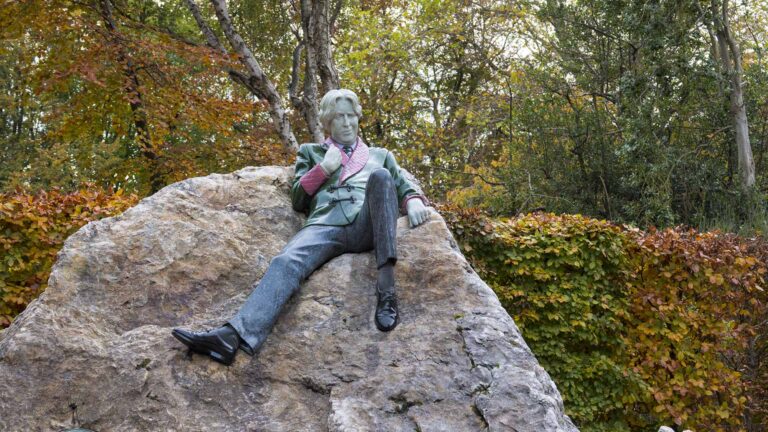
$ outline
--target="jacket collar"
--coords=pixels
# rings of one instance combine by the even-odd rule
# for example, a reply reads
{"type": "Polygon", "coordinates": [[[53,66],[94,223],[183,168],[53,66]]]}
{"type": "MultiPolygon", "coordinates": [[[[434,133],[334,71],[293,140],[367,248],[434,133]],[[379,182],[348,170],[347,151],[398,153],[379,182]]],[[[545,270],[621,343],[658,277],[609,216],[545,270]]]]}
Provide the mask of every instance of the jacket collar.
{"type": "MultiPolygon", "coordinates": [[[[369,148],[359,136],[357,139],[355,148],[349,158],[342,150],[341,154],[343,166],[339,182],[340,185],[342,183],[348,178],[361,171],[368,161],[369,155],[369,148]]],[[[329,137],[324,142],[326,149],[328,145],[339,145],[329,137]]]]}

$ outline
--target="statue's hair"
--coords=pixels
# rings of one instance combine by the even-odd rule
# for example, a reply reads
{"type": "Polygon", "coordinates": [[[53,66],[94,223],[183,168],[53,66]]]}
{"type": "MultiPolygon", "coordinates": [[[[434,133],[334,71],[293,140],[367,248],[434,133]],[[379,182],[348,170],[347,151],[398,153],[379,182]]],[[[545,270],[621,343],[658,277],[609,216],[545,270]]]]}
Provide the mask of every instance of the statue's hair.
{"type": "Polygon", "coordinates": [[[353,91],[346,89],[335,89],[327,92],[320,101],[319,119],[325,132],[330,134],[330,124],[334,117],[337,102],[341,99],[346,99],[351,102],[358,119],[362,117],[362,107],[357,96],[353,91]]]}

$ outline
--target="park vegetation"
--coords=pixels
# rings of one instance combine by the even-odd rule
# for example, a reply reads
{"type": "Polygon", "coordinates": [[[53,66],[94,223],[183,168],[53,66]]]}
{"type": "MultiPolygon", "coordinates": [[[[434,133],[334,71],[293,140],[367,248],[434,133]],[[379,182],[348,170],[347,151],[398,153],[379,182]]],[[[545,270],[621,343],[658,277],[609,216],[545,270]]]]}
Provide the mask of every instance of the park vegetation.
{"type": "Polygon", "coordinates": [[[765,338],[768,294],[764,287],[768,246],[762,239],[742,237],[717,231],[703,233],[681,227],[647,231],[579,215],[558,215],[538,212],[511,218],[492,218],[477,209],[443,207],[441,211],[475,269],[494,290],[504,306],[515,319],[534,353],[556,382],[571,416],[583,431],[633,431],[658,430],[659,425],[680,425],[696,431],[763,430],[766,419],[768,378],[768,342],[765,338]]]}
{"type": "Polygon", "coordinates": [[[768,2],[761,0],[606,1],[592,0],[19,0],[0,2],[0,327],[5,327],[45,288],[50,267],[67,236],[89,221],[116,215],[170,183],[214,172],[228,172],[250,165],[291,164],[299,143],[323,139],[317,113],[317,98],[331,88],[350,88],[360,96],[364,111],[360,134],[367,143],[391,149],[439,207],[476,270],[491,285],[564,396],[567,411],[584,431],[650,430],[664,423],[698,430],[765,431],[768,426],[767,316],[765,287],[768,174],[768,2]]]}

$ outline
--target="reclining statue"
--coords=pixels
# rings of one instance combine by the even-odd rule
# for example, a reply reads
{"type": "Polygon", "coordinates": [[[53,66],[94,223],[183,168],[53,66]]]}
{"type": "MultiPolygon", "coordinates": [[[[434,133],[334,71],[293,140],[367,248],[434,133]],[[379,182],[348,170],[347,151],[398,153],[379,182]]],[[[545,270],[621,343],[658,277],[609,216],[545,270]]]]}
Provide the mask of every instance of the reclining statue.
{"type": "Polygon", "coordinates": [[[346,89],[330,90],[321,100],[319,116],[326,133],[331,135],[323,143],[301,144],[297,155],[291,191],[292,205],[295,210],[309,213],[306,223],[270,263],[264,275],[240,309],[225,325],[209,331],[196,333],[177,328],[171,333],[194,352],[209,356],[216,361],[230,366],[239,348],[252,356],[264,342],[285,303],[311,273],[329,260],[344,253],[374,250],[378,271],[376,286],[377,302],[374,318],[377,328],[385,332],[394,329],[398,322],[397,298],[395,293],[396,231],[398,211],[408,216],[411,227],[420,225],[430,218],[429,202],[414,184],[403,175],[392,153],[383,148],[368,147],[358,136],[358,124],[363,110],[355,93],[346,89]]]}

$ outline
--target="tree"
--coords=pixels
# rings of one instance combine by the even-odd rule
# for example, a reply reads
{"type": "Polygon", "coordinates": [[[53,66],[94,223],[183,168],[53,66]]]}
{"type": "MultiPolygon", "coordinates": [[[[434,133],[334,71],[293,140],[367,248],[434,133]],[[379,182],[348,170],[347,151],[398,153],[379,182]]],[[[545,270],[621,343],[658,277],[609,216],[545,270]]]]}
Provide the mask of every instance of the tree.
{"type": "Polygon", "coordinates": [[[735,141],[738,158],[738,166],[741,179],[741,186],[746,189],[753,188],[755,183],[755,168],[749,134],[749,128],[746,107],[744,100],[744,89],[742,59],[741,51],[738,43],[735,38],[730,22],[729,0],[711,0],[709,11],[711,15],[711,24],[708,29],[712,43],[713,60],[720,62],[724,76],[730,81],[729,95],[730,103],[729,107],[731,120],[735,135],[735,141]]]}
{"type": "Polygon", "coordinates": [[[112,0],[99,0],[98,5],[100,17],[106,28],[105,38],[109,48],[113,51],[115,59],[122,69],[125,95],[129,103],[132,119],[141,153],[147,160],[146,164],[150,172],[150,189],[152,193],[159,191],[164,185],[161,175],[158,155],[152,144],[153,140],[147,119],[147,111],[141,89],[141,83],[134,62],[127,53],[126,47],[123,43],[124,39],[114,19],[112,0]]]}
{"type": "Polygon", "coordinates": [[[0,11],[1,37],[22,55],[2,58],[11,70],[25,71],[26,79],[12,83],[24,96],[24,122],[35,130],[21,140],[11,134],[0,138],[11,147],[23,151],[16,160],[18,168],[3,170],[4,189],[19,185],[35,189],[57,184],[74,189],[81,181],[94,180],[115,188],[123,186],[146,195],[175,180],[233,165],[239,168],[245,161],[273,163],[288,158],[274,149],[271,138],[263,128],[262,107],[246,94],[221,80],[221,70],[233,69],[233,61],[219,54],[210,56],[208,48],[194,40],[194,24],[172,3],[159,4],[126,0],[92,0],[81,2],[28,0],[11,4],[0,11]],[[41,107],[39,115],[29,116],[36,106],[41,107]]]}
{"type": "MultiPolygon", "coordinates": [[[[302,113],[310,136],[316,142],[322,142],[324,138],[319,120],[317,107],[318,95],[317,77],[320,76],[323,92],[339,87],[339,79],[332,56],[330,32],[342,2],[338,2],[333,14],[329,17],[330,9],[328,0],[301,0],[299,6],[292,2],[293,9],[298,11],[302,30],[292,29],[298,41],[292,57],[293,61],[289,92],[290,100],[294,107],[302,113]],[[302,51],[304,55],[304,81],[302,96],[298,96],[299,73],[302,51]]],[[[295,152],[298,148],[298,143],[292,131],[289,118],[280,93],[265,72],[254,54],[234,26],[229,14],[225,0],[211,0],[220,27],[246,70],[246,74],[230,71],[230,75],[237,82],[243,85],[257,97],[266,100],[276,130],[287,149],[295,152]]],[[[187,5],[210,48],[222,53],[226,52],[206,22],[194,0],[186,0],[187,5]]]]}

